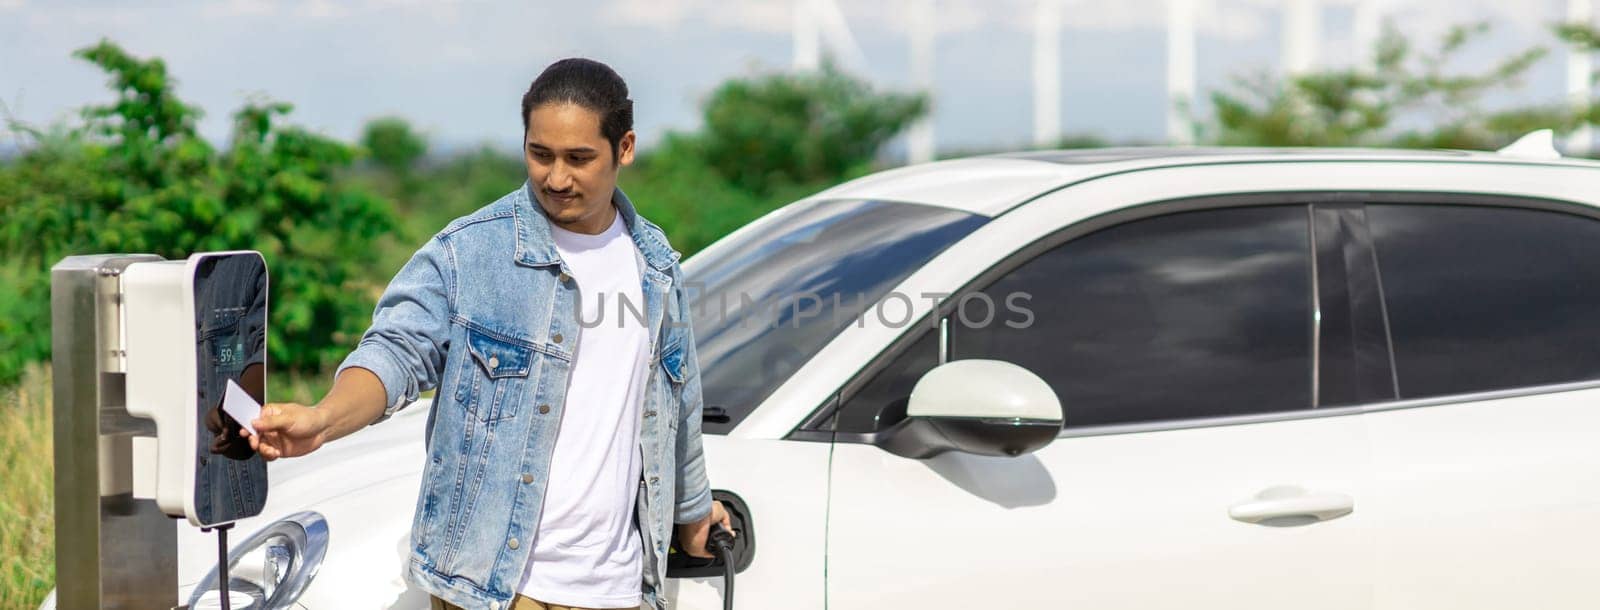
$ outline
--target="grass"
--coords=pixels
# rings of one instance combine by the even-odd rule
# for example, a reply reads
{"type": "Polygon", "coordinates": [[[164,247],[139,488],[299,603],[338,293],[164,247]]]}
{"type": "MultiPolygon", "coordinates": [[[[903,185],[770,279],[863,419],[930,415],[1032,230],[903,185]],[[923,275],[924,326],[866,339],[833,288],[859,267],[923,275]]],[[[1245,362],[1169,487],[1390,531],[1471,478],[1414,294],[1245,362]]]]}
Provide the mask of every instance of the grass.
{"type": "Polygon", "coordinates": [[[50,396],[50,371],[44,366],[30,365],[16,388],[0,389],[0,609],[25,609],[38,607],[55,583],[54,548],[52,422],[50,396]]]}
{"type": "MultiPolygon", "coordinates": [[[[0,610],[37,608],[55,584],[53,498],[53,426],[51,404],[51,375],[47,366],[28,365],[17,387],[0,388],[0,610]]],[[[268,397],[274,401],[294,401],[309,404],[326,392],[331,375],[276,375],[268,397]]]]}

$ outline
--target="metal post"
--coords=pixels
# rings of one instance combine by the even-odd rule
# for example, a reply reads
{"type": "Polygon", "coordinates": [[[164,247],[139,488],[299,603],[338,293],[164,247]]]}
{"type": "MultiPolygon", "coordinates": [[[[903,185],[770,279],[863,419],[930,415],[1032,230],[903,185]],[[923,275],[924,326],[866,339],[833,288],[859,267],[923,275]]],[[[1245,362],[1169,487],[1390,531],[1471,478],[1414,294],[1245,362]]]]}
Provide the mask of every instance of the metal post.
{"type": "Polygon", "coordinates": [[[67,609],[131,610],[166,609],[178,606],[176,522],[161,512],[153,499],[135,498],[132,472],[135,438],[155,436],[153,421],[131,417],[125,409],[123,389],[124,370],[118,277],[129,263],[163,260],[156,255],[72,255],[52,268],[52,324],[57,607],[67,609]]]}

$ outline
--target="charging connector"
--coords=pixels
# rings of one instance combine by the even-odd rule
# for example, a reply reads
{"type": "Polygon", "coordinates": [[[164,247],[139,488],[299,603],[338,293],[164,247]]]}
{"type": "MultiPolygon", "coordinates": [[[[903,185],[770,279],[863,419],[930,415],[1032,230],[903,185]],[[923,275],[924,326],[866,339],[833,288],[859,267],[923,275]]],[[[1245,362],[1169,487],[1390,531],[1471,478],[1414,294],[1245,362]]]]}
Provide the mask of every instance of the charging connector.
{"type": "Polygon", "coordinates": [[[669,548],[667,574],[668,579],[722,579],[725,586],[723,593],[723,607],[728,610],[733,609],[734,579],[736,574],[749,568],[754,558],[756,547],[756,528],[749,508],[742,498],[729,491],[712,489],[712,498],[723,505],[727,512],[728,527],[714,521],[708,529],[703,549],[710,557],[691,556],[684,540],[674,536],[669,548]]]}

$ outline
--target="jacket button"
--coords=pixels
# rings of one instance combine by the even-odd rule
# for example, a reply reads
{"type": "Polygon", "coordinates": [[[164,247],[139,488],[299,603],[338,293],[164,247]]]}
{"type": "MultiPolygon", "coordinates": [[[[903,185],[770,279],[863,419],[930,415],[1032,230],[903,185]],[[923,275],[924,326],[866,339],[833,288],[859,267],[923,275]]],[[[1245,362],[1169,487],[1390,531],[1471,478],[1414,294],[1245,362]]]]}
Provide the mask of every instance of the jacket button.
{"type": "Polygon", "coordinates": [[[570,275],[562,271],[558,276],[558,281],[564,284],[570,281],[571,277],[570,275]]]}
{"type": "Polygon", "coordinates": [[[499,361],[497,357],[492,356],[488,361],[488,366],[491,368],[499,368],[499,361]]]}
{"type": "Polygon", "coordinates": [[[559,333],[555,333],[552,337],[552,342],[559,344],[563,342],[563,335],[559,333]]]}
{"type": "Polygon", "coordinates": [[[649,410],[644,413],[644,417],[652,417],[656,415],[656,411],[653,410],[649,410]]]}
{"type": "Polygon", "coordinates": [[[519,547],[519,541],[515,538],[510,538],[507,544],[510,549],[514,550],[519,547]]]}
{"type": "Polygon", "coordinates": [[[531,484],[534,479],[533,475],[530,473],[524,473],[521,477],[521,481],[525,484],[531,484]]]}
{"type": "Polygon", "coordinates": [[[652,485],[657,485],[659,481],[658,477],[653,476],[649,478],[649,483],[652,485]]]}
{"type": "Polygon", "coordinates": [[[546,414],[550,411],[550,407],[546,404],[547,405],[540,405],[538,408],[538,412],[541,414],[546,414]]]}

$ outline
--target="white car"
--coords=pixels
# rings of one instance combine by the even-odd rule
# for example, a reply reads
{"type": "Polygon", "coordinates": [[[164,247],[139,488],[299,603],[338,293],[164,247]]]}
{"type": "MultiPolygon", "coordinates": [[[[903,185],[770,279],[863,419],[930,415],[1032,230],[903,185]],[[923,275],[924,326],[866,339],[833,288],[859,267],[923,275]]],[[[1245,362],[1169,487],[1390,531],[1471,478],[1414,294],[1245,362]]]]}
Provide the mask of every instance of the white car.
{"type": "MultiPolygon", "coordinates": [[[[703,294],[695,323],[706,398],[705,449],[712,486],[744,498],[758,545],[736,583],[737,606],[750,609],[1013,608],[1445,609],[1592,608],[1600,604],[1600,442],[1600,164],[1543,155],[1351,149],[1271,150],[1183,148],[1038,152],[938,162],[877,173],[784,207],[720,240],[683,265],[703,294]]],[[[279,559],[264,580],[316,574],[295,605],[307,609],[427,608],[427,595],[407,588],[401,571],[423,460],[427,401],[309,457],[273,462],[267,511],[238,525],[235,540],[289,514],[309,510],[326,520],[328,552],[318,566],[279,559]]],[[[185,527],[180,535],[183,600],[214,564],[215,539],[185,527]]],[[[720,578],[675,579],[666,590],[672,608],[720,609],[720,578]]],[[[233,577],[261,581],[264,569],[239,567],[233,577]]]]}

